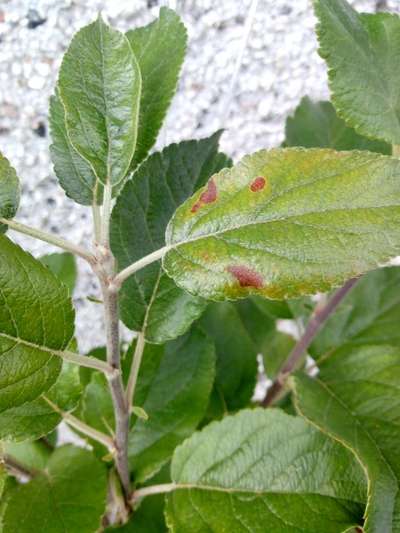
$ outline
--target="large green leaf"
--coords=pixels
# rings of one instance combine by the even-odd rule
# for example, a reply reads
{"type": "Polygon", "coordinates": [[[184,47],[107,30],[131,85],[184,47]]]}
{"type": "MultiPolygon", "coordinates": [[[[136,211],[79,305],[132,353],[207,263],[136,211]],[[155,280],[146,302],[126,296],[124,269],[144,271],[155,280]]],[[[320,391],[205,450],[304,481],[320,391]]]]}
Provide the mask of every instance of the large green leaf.
{"type": "Polygon", "coordinates": [[[327,62],[329,69],[329,81],[333,102],[339,115],[360,133],[367,136],[385,140],[389,143],[400,144],[400,76],[398,69],[398,57],[400,53],[400,43],[398,36],[400,29],[400,18],[394,14],[382,13],[371,15],[359,14],[344,0],[314,0],[315,12],[319,20],[317,30],[320,46],[320,54],[327,62]]]}
{"type": "Polygon", "coordinates": [[[149,25],[129,31],[126,34],[138,62],[142,78],[142,89],[140,107],[137,146],[131,165],[132,170],[143,160],[154,143],[176,89],[179,74],[185,55],[187,40],[186,30],[179,17],[175,12],[167,8],[162,7],[158,18],[149,25]]]}
{"type": "MultiPolygon", "coordinates": [[[[211,407],[215,413],[220,410],[222,414],[228,411],[235,410],[248,405],[254,393],[257,376],[257,348],[244,325],[237,306],[229,302],[210,305],[200,320],[200,324],[215,343],[217,360],[216,369],[216,376],[211,407]]],[[[272,327],[266,320],[260,331],[264,332],[272,327]]]]}
{"type": "Polygon", "coordinates": [[[105,511],[107,486],[106,468],[87,450],[65,446],[55,450],[48,462],[45,470],[28,483],[20,486],[13,491],[6,507],[3,520],[3,533],[30,533],[42,531],[48,533],[94,533],[100,526],[102,516],[105,511]]]}
{"type": "Polygon", "coordinates": [[[129,460],[136,482],[142,482],[156,473],[170,458],[176,446],[193,433],[204,416],[215,375],[215,351],[212,342],[196,328],[189,333],[162,346],[146,345],[133,404],[143,408],[148,416],[148,420],[135,418],[129,437],[129,460]]]}
{"type": "Polygon", "coordinates": [[[175,533],[203,533],[211,531],[288,533],[302,532],[307,533],[328,532],[337,533],[360,523],[365,495],[365,482],[362,470],[350,452],[311,427],[300,418],[287,415],[278,410],[243,410],[236,415],[227,417],[221,422],[213,423],[200,432],[195,434],[175,451],[171,467],[172,479],[177,485],[177,490],[167,497],[167,522],[175,533]]]}
{"type": "Polygon", "coordinates": [[[329,317],[324,326],[313,342],[309,350],[310,353],[316,360],[336,350],[342,346],[353,347],[365,344],[388,344],[400,346],[400,267],[390,267],[377,270],[365,275],[345,298],[334,314],[329,317]]]}
{"type": "Polygon", "coordinates": [[[63,253],[54,253],[45,255],[40,258],[40,261],[46,265],[57,277],[63,283],[68,287],[70,294],[72,294],[74,290],[76,282],[77,274],[76,262],[74,256],[69,253],[65,252],[63,253]]]}
{"type": "MultiPolygon", "coordinates": [[[[10,219],[14,217],[18,209],[20,198],[20,188],[19,181],[15,169],[10,164],[8,160],[0,153],[0,218],[10,219]]],[[[6,231],[7,227],[1,223],[0,230],[2,232],[6,231]]]]}
{"type": "Polygon", "coordinates": [[[81,29],[74,37],[64,57],[61,67],[58,85],[61,99],[65,109],[65,115],[68,136],[73,146],[91,165],[98,179],[104,184],[118,185],[126,176],[135,150],[136,143],[141,87],[141,79],[140,70],[128,40],[121,32],[108,27],[99,16],[97,21],[81,29]]]}
{"type": "Polygon", "coordinates": [[[316,147],[325,148],[332,148],[338,150],[366,150],[391,155],[391,145],[381,141],[371,140],[356,133],[354,129],[347,126],[344,120],[337,116],[335,109],[329,101],[314,102],[307,97],[304,97],[296,109],[293,116],[288,117],[285,130],[286,134],[285,146],[300,146],[308,148],[316,147]]]}
{"type": "MultiPolygon", "coordinates": [[[[150,156],[126,184],[118,199],[112,214],[111,225],[111,247],[121,269],[161,247],[165,244],[165,230],[168,222],[178,206],[183,202],[215,172],[229,164],[229,160],[222,154],[218,153],[218,143],[220,131],[209,138],[198,141],[189,141],[171,145],[159,153],[150,156]]],[[[122,285],[120,301],[122,321],[131,329],[144,332],[146,339],[151,342],[164,342],[183,333],[204,309],[206,304],[202,299],[191,296],[177,287],[170,278],[162,272],[161,262],[156,262],[132,276],[122,285]]]]}
{"type": "Polygon", "coordinates": [[[374,269],[400,252],[400,163],[397,159],[366,152],[337,152],[326,149],[289,149],[263,150],[245,158],[232,169],[225,169],[210,180],[206,188],[196,194],[177,210],[167,229],[166,242],[170,249],[164,257],[163,266],[179,286],[193,294],[216,300],[239,298],[251,293],[282,299],[328,290],[343,283],[346,279],[374,269]]]}
{"type": "Polygon", "coordinates": [[[364,529],[365,533],[387,533],[400,531],[400,453],[398,442],[400,431],[400,348],[387,346],[368,346],[349,351],[345,349],[340,350],[320,364],[320,372],[316,380],[303,375],[296,376],[292,382],[295,394],[297,407],[301,414],[324,431],[353,450],[365,468],[369,479],[369,494],[364,529]]]}
{"type": "Polygon", "coordinates": [[[50,270],[4,236],[0,236],[0,413],[4,413],[11,408],[15,408],[35,399],[48,390],[58,377],[61,367],[61,358],[52,351],[65,350],[73,334],[74,322],[74,313],[67,289],[54,275],[50,270]]]}
{"type": "Polygon", "coordinates": [[[61,185],[68,196],[83,205],[91,205],[95,203],[101,203],[102,190],[103,190],[101,183],[98,179],[90,163],[79,154],[75,149],[72,144],[67,131],[65,120],[65,110],[57,89],[55,93],[50,100],[49,119],[52,142],[50,149],[51,158],[54,166],[55,173],[61,185]]]}
{"type": "Polygon", "coordinates": [[[6,441],[17,442],[36,439],[46,435],[56,428],[62,419],[61,415],[55,411],[45,398],[47,398],[60,409],[65,412],[72,411],[77,405],[82,393],[82,388],[80,380],[79,367],[69,363],[63,362],[62,370],[55,384],[45,393],[45,397],[41,397],[21,405],[13,406],[1,413],[0,414],[0,439],[6,441]]]}

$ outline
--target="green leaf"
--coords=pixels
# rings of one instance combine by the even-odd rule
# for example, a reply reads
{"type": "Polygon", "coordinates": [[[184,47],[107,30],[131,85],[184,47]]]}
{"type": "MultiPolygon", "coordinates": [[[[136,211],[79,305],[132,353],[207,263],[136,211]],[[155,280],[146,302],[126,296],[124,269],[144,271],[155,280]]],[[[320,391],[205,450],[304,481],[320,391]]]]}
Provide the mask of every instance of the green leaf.
{"type": "Polygon", "coordinates": [[[339,115],[360,134],[387,141],[392,144],[400,144],[400,80],[398,72],[398,58],[400,51],[400,43],[398,36],[400,29],[400,17],[387,13],[380,13],[372,15],[359,14],[344,0],[314,0],[315,12],[319,22],[317,29],[320,46],[319,54],[326,60],[329,70],[329,81],[333,102],[339,115]]]}
{"type": "Polygon", "coordinates": [[[184,59],[187,42],[187,35],[185,27],[176,13],[168,8],[161,7],[159,18],[147,26],[128,31],[126,35],[138,62],[142,77],[142,89],[140,107],[137,146],[131,165],[131,171],[145,158],[155,141],[173,96],[175,92],[179,74],[184,59]]]}
{"type": "Polygon", "coordinates": [[[197,193],[177,210],[167,229],[166,244],[171,248],[164,257],[163,266],[178,285],[192,294],[215,300],[240,298],[252,293],[278,299],[291,298],[322,291],[341,285],[347,279],[373,269],[397,255],[400,248],[400,163],[397,159],[366,152],[337,152],[326,149],[310,149],[290,148],[258,152],[246,158],[232,169],[225,169],[210,180],[206,188],[197,193]]]}
{"type": "MultiPolygon", "coordinates": [[[[46,435],[56,428],[63,418],[56,412],[42,396],[33,401],[12,407],[1,413],[0,414],[0,439],[6,441],[17,442],[28,440],[37,439],[46,435]]],[[[64,412],[72,411],[77,405],[82,393],[82,388],[79,376],[79,366],[63,362],[62,370],[56,382],[45,395],[52,403],[56,405],[64,412]]]]}
{"type": "Polygon", "coordinates": [[[144,353],[133,404],[142,407],[148,415],[149,420],[135,419],[131,429],[129,439],[129,461],[136,482],[140,483],[152,476],[169,460],[176,446],[193,433],[204,416],[215,375],[215,353],[213,345],[200,330],[193,329],[190,333],[163,346],[147,345],[144,353]]]}
{"type": "Polygon", "coordinates": [[[342,346],[353,347],[369,344],[388,344],[400,346],[400,294],[398,289],[400,285],[400,267],[389,267],[370,272],[360,279],[353,289],[345,298],[334,314],[329,317],[324,326],[313,342],[309,350],[314,359],[318,359],[329,353],[333,352],[342,346]]]}
{"type": "Polygon", "coordinates": [[[276,409],[263,410],[243,411],[220,422],[214,422],[199,433],[195,434],[175,451],[171,467],[172,479],[179,487],[167,497],[167,523],[174,533],[201,533],[211,531],[290,533],[339,532],[360,523],[365,495],[365,482],[362,470],[350,452],[311,427],[300,418],[287,415],[276,409]]]}
{"type": "MultiPolygon", "coordinates": [[[[218,153],[218,143],[220,131],[209,138],[198,141],[189,141],[170,145],[161,152],[153,154],[144,162],[125,186],[118,199],[112,214],[111,225],[111,246],[120,270],[165,244],[165,230],[169,220],[179,205],[183,202],[214,173],[230,163],[226,157],[218,153]]],[[[143,332],[147,341],[160,343],[183,334],[204,309],[206,304],[202,299],[191,296],[177,287],[170,278],[163,274],[160,262],[156,262],[132,276],[122,286],[120,300],[122,320],[129,329],[143,332]]]]}
{"type": "Polygon", "coordinates": [[[61,99],[64,106],[67,130],[70,141],[77,152],[90,163],[98,179],[104,184],[118,185],[126,176],[135,150],[141,89],[141,77],[139,68],[127,38],[120,32],[107,26],[100,17],[96,21],[80,30],[73,39],[64,57],[61,67],[58,85],[61,99]]]}
{"type": "Polygon", "coordinates": [[[298,375],[292,379],[297,408],[304,417],[334,438],[343,443],[353,451],[365,468],[369,479],[369,491],[365,525],[363,530],[367,533],[399,532],[400,512],[399,484],[400,480],[400,455],[398,443],[400,412],[399,391],[400,369],[400,351],[399,347],[381,346],[368,346],[349,351],[345,349],[338,351],[320,364],[319,379],[312,379],[304,375],[298,375]]]}
{"type": "Polygon", "coordinates": [[[314,102],[307,97],[304,97],[296,109],[293,117],[288,117],[285,130],[286,134],[285,146],[302,146],[308,148],[316,147],[325,148],[332,148],[338,150],[366,150],[391,155],[391,145],[381,141],[371,140],[365,137],[358,135],[353,128],[348,127],[344,121],[337,116],[335,109],[329,101],[314,102]]]}
{"type": "Polygon", "coordinates": [[[13,443],[1,443],[5,455],[11,456],[17,460],[19,464],[29,469],[37,470],[45,468],[51,454],[51,449],[43,442],[38,440],[33,442],[13,443]]]}
{"type": "MultiPolygon", "coordinates": [[[[0,218],[11,219],[15,216],[19,205],[20,197],[20,186],[18,177],[14,168],[10,164],[8,160],[0,153],[0,218]]],[[[0,224],[0,231],[5,232],[7,228],[4,224],[0,224]]]]}
{"type": "MultiPolygon", "coordinates": [[[[216,354],[216,376],[211,408],[218,412],[218,404],[220,404],[221,414],[247,406],[253,396],[256,384],[257,374],[257,348],[247,331],[236,306],[228,301],[220,304],[211,304],[198,322],[215,344],[216,354]]],[[[216,411],[213,417],[218,416],[216,411]]]]}
{"type": "Polygon", "coordinates": [[[60,183],[67,195],[78,203],[85,205],[91,205],[95,203],[102,203],[102,195],[103,189],[101,183],[98,179],[90,163],[79,154],[75,149],[72,144],[67,131],[65,120],[65,110],[59,94],[58,88],[55,93],[50,99],[49,119],[52,142],[50,149],[51,158],[54,166],[55,173],[60,183]]]}
{"type": "Polygon", "coordinates": [[[65,350],[73,334],[74,322],[74,314],[67,288],[41,263],[5,237],[0,235],[0,413],[4,414],[8,409],[20,406],[26,402],[34,400],[51,387],[60,373],[62,361],[53,351],[65,350]]]}
{"type": "Polygon", "coordinates": [[[27,484],[21,485],[12,493],[4,514],[3,533],[29,533],[41,531],[52,533],[94,533],[100,526],[102,516],[105,511],[107,480],[105,467],[88,451],[70,446],[64,446],[55,450],[48,462],[46,469],[27,484]]]}
{"type": "Polygon", "coordinates": [[[54,253],[45,255],[40,258],[40,261],[46,265],[60,280],[65,285],[68,287],[70,295],[72,294],[75,287],[77,275],[77,271],[75,259],[72,254],[66,252],[64,253],[54,253]]]}
{"type": "Polygon", "coordinates": [[[143,408],[136,406],[131,406],[131,412],[136,416],[141,419],[146,420],[148,420],[149,417],[145,410],[143,408]]]}

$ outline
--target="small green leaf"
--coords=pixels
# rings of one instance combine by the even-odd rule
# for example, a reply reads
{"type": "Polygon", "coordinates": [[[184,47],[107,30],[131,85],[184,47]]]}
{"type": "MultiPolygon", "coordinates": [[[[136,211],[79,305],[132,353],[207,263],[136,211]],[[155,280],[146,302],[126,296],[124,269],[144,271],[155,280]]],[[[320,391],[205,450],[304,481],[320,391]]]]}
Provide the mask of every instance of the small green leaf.
{"type": "Polygon", "coordinates": [[[2,532],[7,533],[29,533],[43,531],[49,532],[90,533],[97,531],[100,526],[102,516],[105,511],[107,486],[106,468],[87,450],[66,446],[56,449],[49,459],[46,469],[27,484],[20,485],[11,495],[4,513],[2,532]]]}
{"type": "Polygon", "coordinates": [[[331,353],[343,346],[350,348],[368,344],[388,344],[400,346],[400,293],[398,289],[400,285],[400,267],[389,267],[370,272],[361,278],[352,290],[345,298],[334,314],[329,317],[323,328],[314,340],[309,350],[314,359],[320,359],[326,354],[331,353]]]}
{"type": "Polygon", "coordinates": [[[72,145],[79,154],[90,163],[97,177],[103,184],[110,183],[114,186],[120,184],[127,174],[135,149],[136,143],[141,85],[140,70],[128,40],[121,32],[108,27],[99,16],[95,22],[83,28],[75,35],[64,57],[61,67],[58,85],[61,99],[65,109],[67,132],[72,145]]]}
{"type": "Polygon", "coordinates": [[[136,416],[141,419],[146,421],[147,419],[148,421],[149,417],[145,410],[142,408],[138,406],[132,406],[131,408],[131,412],[136,416]]]}
{"type": "Polygon", "coordinates": [[[164,257],[163,266],[178,285],[192,294],[215,300],[240,298],[253,293],[276,299],[292,298],[329,289],[340,285],[347,279],[373,269],[397,255],[400,249],[400,163],[397,159],[366,152],[337,152],[326,149],[311,149],[290,148],[261,151],[246,157],[232,169],[225,169],[211,179],[206,187],[197,193],[177,210],[167,229],[166,244],[171,248],[164,257]]]}
{"type": "Polygon", "coordinates": [[[64,350],[72,338],[74,326],[74,314],[67,288],[61,284],[50,270],[4,236],[0,236],[0,413],[4,414],[9,409],[13,409],[37,398],[51,387],[56,380],[61,370],[61,358],[53,353],[52,350],[64,350]]]}
{"type": "Polygon", "coordinates": [[[292,380],[296,401],[296,406],[300,413],[312,423],[351,449],[365,468],[369,479],[369,490],[364,531],[370,533],[397,532],[400,521],[400,455],[398,441],[400,430],[400,396],[399,392],[400,370],[400,351],[399,347],[381,346],[367,346],[352,350],[342,349],[320,363],[320,371],[316,380],[304,375],[297,375],[292,380]]]}
{"type": "Polygon", "coordinates": [[[79,154],[74,148],[68,135],[65,120],[65,110],[57,89],[55,93],[50,100],[49,119],[52,142],[50,149],[51,158],[54,166],[55,173],[60,183],[67,195],[78,203],[85,205],[92,205],[95,203],[102,203],[102,194],[103,188],[94,171],[90,163],[79,154]]]}
{"type": "Polygon", "coordinates": [[[398,58],[400,51],[400,43],[398,37],[400,29],[400,19],[397,15],[382,13],[371,15],[359,14],[344,0],[314,0],[315,12],[319,22],[317,29],[320,46],[319,54],[326,60],[329,70],[329,81],[333,102],[339,115],[360,134],[370,137],[384,140],[391,144],[400,144],[400,88],[398,68],[398,58]]]}
{"type": "Polygon", "coordinates": [[[184,59],[187,42],[187,35],[185,27],[176,13],[168,8],[161,7],[159,18],[147,26],[128,31],[126,35],[138,62],[142,77],[142,86],[137,143],[136,151],[131,164],[131,170],[135,169],[138,164],[145,158],[155,141],[173,96],[175,92],[179,74],[184,59]]]}
{"type": "Polygon", "coordinates": [[[287,118],[285,131],[286,135],[285,146],[301,146],[307,148],[319,147],[322,148],[332,148],[336,150],[365,150],[391,155],[391,145],[381,141],[370,140],[357,134],[353,128],[348,127],[344,121],[337,116],[335,109],[329,101],[314,102],[305,96],[295,110],[294,116],[287,118]]]}
{"type": "MultiPolygon", "coordinates": [[[[112,214],[111,225],[111,246],[118,263],[119,269],[123,269],[142,257],[165,245],[165,230],[169,220],[179,205],[183,202],[215,172],[229,164],[229,160],[217,151],[220,131],[209,138],[198,141],[189,141],[170,145],[161,152],[153,154],[144,162],[125,186],[118,199],[112,214]]],[[[183,334],[204,309],[206,304],[202,299],[191,296],[177,287],[171,279],[163,273],[160,262],[156,262],[132,276],[122,285],[120,301],[122,319],[127,327],[133,330],[143,331],[147,341],[160,343],[183,334]]]]}
{"type": "MultiPolygon", "coordinates": [[[[62,419],[61,415],[55,411],[45,399],[41,397],[31,401],[8,409],[0,414],[0,438],[5,441],[16,442],[37,439],[46,435],[59,425],[62,419]]],[[[79,366],[64,362],[61,371],[56,383],[45,393],[46,398],[65,412],[73,410],[77,405],[82,393],[82,389],[79,372],[79,366]]]]}
{"type": "Polygon", "coordinates": [[[18,443],[8,443],[4,442],[1,444],[6,455],[15,458],[18,462],[20,464],[26,468],[36,470],[44,469],[45,468],[51,454],[51,449],[43,442],[38,440],[38,441],[18,443]]]}
{"type": "MultiPolygon", "coordinates": [[[[8,160],[0,153],[0,218],[11,219],[15,216],[19,205],[20,197],[20,184],[15,169],[10,164],[8,160]]],[[[7,227],[1,224],[0,227],[0,231],[2,232],[6,231],[7,227]]]]}
{"type": "Polygon", "coordinates": [[[262,410],[243,411],[220,422],[214,422],[200,432],[196,433],[175,451],[171,468],[172,479],[179,487],[167,497],[166,517],[170,529],[176,533],[202,533],[208,531],[291,533],[337,533],[361,522],[366,486],[363,472],[351,453],[341,446],[314,429],[300,418],[287,415],[276,409],[262,410]]]}
{"type": "Polygon", "coordinates": [[[199,330],[194,329],[189,333],[162,346],[146,345],[133,404],[142,407],[148,415],[148,420],[136,419],[131,429],[129,439],[129,458],[135,481],[140,483],[152,476],[169,460],[176,446],[193,432],[204,416],[215,375],[215,353],[213,345],[199,330]]]}
{"type": "Polygon", "coordinates": [[[72,254],[66,252],[64,253],[56,253],[45,255],[40,258],[40,261],[48,267],[57,277],[62,283],[68,287],[70,295],[72,294],[75,287],[77,275],[77,271],[75,259],[72,254]]]}

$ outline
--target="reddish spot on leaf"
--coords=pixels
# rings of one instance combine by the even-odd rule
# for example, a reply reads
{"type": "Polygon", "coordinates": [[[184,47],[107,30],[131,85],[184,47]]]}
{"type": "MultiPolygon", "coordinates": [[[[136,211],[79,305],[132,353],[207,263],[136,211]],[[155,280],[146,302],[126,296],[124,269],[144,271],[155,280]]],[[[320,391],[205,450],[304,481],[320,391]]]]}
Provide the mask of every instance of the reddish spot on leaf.
{"type": "Polygon", "coordinates": [[[213,179],[211,179],[208,183],[207,189],[201,194],[199,199],[192,207],[191,212],[195,213],[202,205],[202,204],[206,204],[211,203],[216,201],[217,197],[217,188],[215,183],[213,179]]]}
{"type": "Polygon", "coordinates": [[[227,271],[235,277],[239,283],[241,287],[253,287],[259,289],[263,288],[263,279],[260,274],[245,266],[237,266],[233,265],[227,267],[227,271]]]}
{"type": "Polygon", "coordinates": [[[264,177],[260,176],[256,178],[255,178],[253,182],[251,183],[250,188],[252,192],[257,192],[261,190],[265,187],[266,183],[266,179],[264,177]]]}

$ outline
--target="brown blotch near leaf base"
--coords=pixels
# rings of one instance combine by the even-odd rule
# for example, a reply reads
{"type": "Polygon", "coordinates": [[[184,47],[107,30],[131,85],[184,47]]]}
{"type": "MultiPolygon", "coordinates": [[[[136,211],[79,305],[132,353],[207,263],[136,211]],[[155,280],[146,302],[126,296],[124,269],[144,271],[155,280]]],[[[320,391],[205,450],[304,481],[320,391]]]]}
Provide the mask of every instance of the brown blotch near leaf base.
{"type": "Polygon", "coordinates": [[[192,207],[191,212],[195,213],[203,204],[207,204],[215,202],[217,198],[217,188],[215,183],[213,179],[211,179],[208,183],[207,189],[201,194],[199,199],[192,207]]]}
{"type": "Polygon", "coordinates": [[[245,266],[239,266],[231,265],[233,266],[228,266],[226,270],[230,273],[236,278],[239,283],[241,287],[253,287],[259,289],[263,288],[263,279],[261,275],[253,270],[245,266]]]}
{"type": "Polygon", "coordinates": [[[250,188],[252,192],[257,192],[261,190],[265,187],[266,183],[266,179],[264,177],[260,176],[256,178],[255,178],[252,183],[251,182],[250,188]]]}

